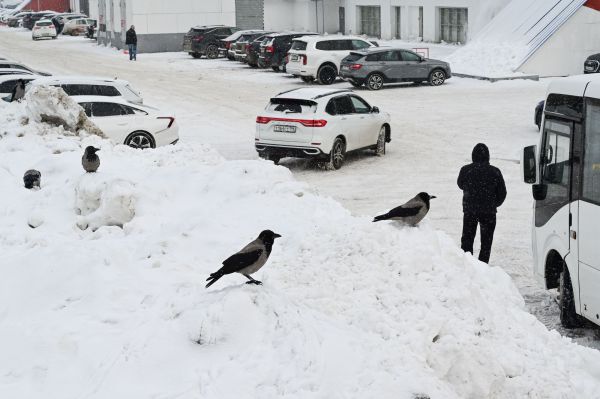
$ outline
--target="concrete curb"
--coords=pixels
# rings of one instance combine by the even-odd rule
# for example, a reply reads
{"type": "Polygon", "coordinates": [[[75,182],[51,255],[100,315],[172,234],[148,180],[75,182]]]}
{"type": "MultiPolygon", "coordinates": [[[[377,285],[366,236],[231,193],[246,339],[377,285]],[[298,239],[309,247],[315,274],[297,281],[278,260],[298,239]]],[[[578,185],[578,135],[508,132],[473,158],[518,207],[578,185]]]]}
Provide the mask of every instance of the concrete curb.
{"type": "Polygon", "coordinates": [[[509,80],[528,80],[539,81],[539,75],[522,75],[518,76],[500,77],[491,77],[466,74],[452,72],[452,75],[456,77],[469,78],[488,81],[493,82],[509,80]]]}

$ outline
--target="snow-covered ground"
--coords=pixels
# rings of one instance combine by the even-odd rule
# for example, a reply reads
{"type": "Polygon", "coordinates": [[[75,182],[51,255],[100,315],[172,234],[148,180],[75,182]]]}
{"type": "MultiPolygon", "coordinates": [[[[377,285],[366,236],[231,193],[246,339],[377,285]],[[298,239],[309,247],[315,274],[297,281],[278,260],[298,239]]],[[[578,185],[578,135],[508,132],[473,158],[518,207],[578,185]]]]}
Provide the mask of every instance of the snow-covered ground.
{"type": "MultiPolygon", "coordinates": [[[[551,328],[559,328],[553,298],[534,284],[529,253],[530,191],[519,179],[519,148],[538,139],[533,122],[533,106],[544,93],[546,82],[490,83],[453,78],[442,88],[396,86],[375,93],[360,91],[368,101],[393,115],[393,140],[385,157],[353,156],[341,171],[323,172],[304,162],[284,161],[285,168],[257,160],[253,147],[254,118],[273,94],[302,84],[284,75],[252,69],[227,61],[192,60],[183,54],[141,55],[136,63],[111,49],[98,48],[81,38],[32,43],[27,33],[0,30],[0,53],[53,72],[116,76],[126,79],[142,91],[148,103],[166,104],[177,111],[182,135],[178,146],[143,152],[113,146],[97,137],[62,137],[56,129],[37,123],[22,127],[23,116],[35,111],[15,104],[0,109],[0,175],[2,224],[0,230],[0,397],[121,398],[277,398],[369,398],[600,398],[600,354],[546,329],[528,310],[551,328]],[[510,195],[500,214],[491,266],[481,265],[457,247],[461,224],[460,193],[454,183],[460,166],[469,161],[471,147],[481,140],[490,146],[494,163],[504,171],[510,195]],[[220,266],[220,262],[268,227],[284,236],[276,242],[271,261],[259,274],[264,287],[245,286],[238,276],[225,277],[207,291],[203,280],[220,266]],[[439,197],[424,224],[416,229],[369,223],[372,215],[405,201],[419,191],[429,191],[439,197]],[[90,143],[102,147],[100,174],[85,176],[79,164],[83,148],[90,143]],[[31,192],[21,188],[21,175],[29,168],[41,169],[43,190],[31,192]],[[116,222],[105,216],[122,215],[116,222]]],[[[591,330],[574,331],[578,343],[596,346],[591,330]]]]}

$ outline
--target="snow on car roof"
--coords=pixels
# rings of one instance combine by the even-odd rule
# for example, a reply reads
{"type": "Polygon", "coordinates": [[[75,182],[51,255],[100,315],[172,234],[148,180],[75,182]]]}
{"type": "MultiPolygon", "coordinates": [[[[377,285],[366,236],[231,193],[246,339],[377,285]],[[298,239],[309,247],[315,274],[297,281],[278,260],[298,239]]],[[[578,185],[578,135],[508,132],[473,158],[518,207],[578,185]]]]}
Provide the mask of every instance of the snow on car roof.
{"type": "Polygon", "coordinates": [[[300,34],[309,36],[318,35],[320,35],[318,33],[310,32],[299,32],[291,31],[287,32],[278,32],[267,35],[270,37],[278,37],[292,35],[296,35],[300,34]]]}
{"type": "Polygon", "coordinates": [[[58,83],[64,83],[68,84],[77,83],[83,84],[88,83],[115,83],[128,84],[129,82],[121,79],[113,78],[102,77],[88,76],[52,76],[48,77],[44,77],[36,80],[35,84],[40,85],[58,83]]]}
{"type": "Polygon", "coordinates": [[[589,84],[595,86],[600,84],[600,74],[585,74],[583,75],[577,75],[554,80],[549,84],[547,92],[548,94],[553,93],[583,97],[589,84]]]}
{"type": "Polygon", "coordinates": [[[346,89],[337,89],[315,88],[302,88],[280,93],[273,98],[280,98],[309,100],[313,100],[318,98],[325,97],[340,93],[348,93],[353,91],[346,89]]]}
{"type": "Polygon", "coordinates": [[[8,75],[0,75],[0,82],[8,81],[8,80],[29,79],[38,79],[39,75],[27,74],[10,74],[8,75]]]}
{"type": "MultiPolygon", "coordinates": [[[[334,40],[359,40],[368,41],[368,40],[362,37],[356,36],[334,35],[320,35],[312,36],[308,35],[306,39],[308,41],[334,40]]],[[[297,38],[296,40],[300,39],[301,38],[297,38]]]]}
{"type": "Polygon", "coordinates": [[[146,111],[152,113],[164,112],[154,107],[146,105],[142,105],[137,103],[133,103],[129,101],[123,97],[119,96],[69,96],[73,99],[79,104],[92,102],[115,103],[146,111]]]}

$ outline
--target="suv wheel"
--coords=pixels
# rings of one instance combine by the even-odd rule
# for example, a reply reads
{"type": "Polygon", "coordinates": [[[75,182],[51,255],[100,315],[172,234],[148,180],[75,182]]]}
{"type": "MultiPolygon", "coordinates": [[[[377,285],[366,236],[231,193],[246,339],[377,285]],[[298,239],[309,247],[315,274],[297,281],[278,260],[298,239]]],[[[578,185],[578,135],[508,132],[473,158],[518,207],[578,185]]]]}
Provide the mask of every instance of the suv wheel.
{"type": "Polygon", "coordinates": [[[432,86],[438,86],[442,85],[445,81],[446,79],[446,75],[444,71],[439,69],[432,71],[429,77],[429,84],[432,86]]]}
{"type": "Polygon", "coordinates": [[[320,84],[325,85],[330,85],[334,83],[337,77],[337,71],[335,67],[331,65],[323,65],[319,70],[317,74],[317,78],[320,84]]]}
{"type": "Polygon", "coordinates": [[[334,141],[330,155],[329,166],[333,169],[337,170],[341,168],[344,162],[345,156],[345,145],[342,139],[338,137],[334,141]]]}
{"type": "Polygon", "coordinates": [[[207,58],[212,59],[214,59],[218,58],[219,52],[218,48],[216,45],[212,44],[206,47],[206,54],[207,58]]]}
{"type": "Polygon", "coordinates": [[[567,267],[563,264],[563,270],[560,275],[559,284],[559,298],[560,320],[563,327],[568,328],[574,328],[581,327],[583,318],[576,313],[571,280],[567,267]]]}
{"type": "Polygon", "coordinates": [[[386,130],[385,126],[382,126],[379,132],[378,139],[376,145],[375,151],[375,155],[380,156],[381,156],[385,155],[386,151],[386,130]]]}
{"type": "Polygon", "coordinates": [[[371,90],[379,90],[383,87],[384,79],[383,75],[382,75],[378,73],[373,73],[368,77],[367,82],[367,87],[371,90]]]}

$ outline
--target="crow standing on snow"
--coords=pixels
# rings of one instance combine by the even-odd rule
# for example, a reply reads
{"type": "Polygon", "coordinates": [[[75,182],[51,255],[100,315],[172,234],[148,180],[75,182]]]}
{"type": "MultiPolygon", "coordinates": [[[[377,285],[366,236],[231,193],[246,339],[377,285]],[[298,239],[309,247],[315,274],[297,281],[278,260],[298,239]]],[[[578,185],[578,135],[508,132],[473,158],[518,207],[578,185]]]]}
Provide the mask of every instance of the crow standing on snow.
{"type": "Polygon", "coordinates": [[[237,253],[231,256],[223,262],[223,267],[216,272],[211,274],[207,281],[209,281],[205,288],[208,288],[223,276],[229,274],[237,272],[243,275],[249,280],[246,284],[262,284],[260,281],[253,279],[250,275],[258,271],[267,261],[270,255],[275,238],[282,237],[270,230],[263,230],[257,238],[237,253]]]}
{"type": "Polygon", "coordinates": [[[88,146],[85,150],[84,154],[82,158],[82,165],[85,171],[89,173],[93,173],[96,172],[100,165],[100,160],[96,152],[101,150],[92,146],[88,146]]]}
{"type": "Polygon", "coordinates": [[[36,188],[40,188],[41,180],[41,174],[39,171],[35,170],[28,170],[24,175],[23,179],[25,188],[30,189],[36,188]]]}
{"type": "Polygon", "coordinates": [[[376,222],[384,220],[389,220],[400,221],[413,226],[417,225],[427,214],[430,208],[430,200],[436,198],[435,196],[431,196],[425,192],[421,192],[416,196],[405,204],[395,208],[383,215],[376,216],[372,222],[376,222]]]}

